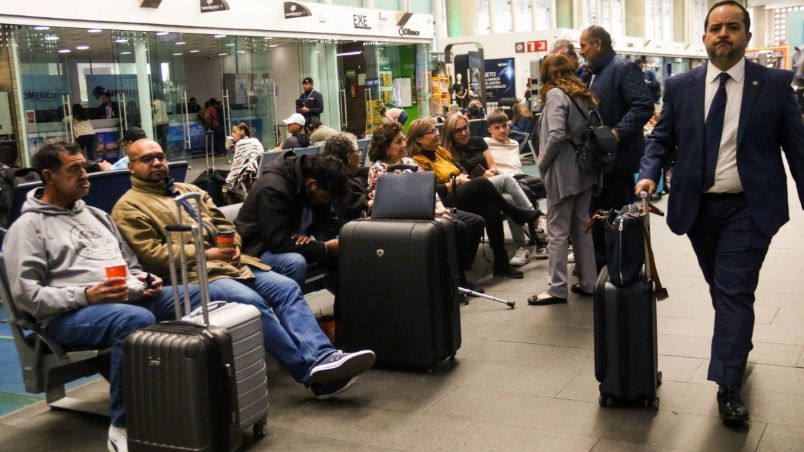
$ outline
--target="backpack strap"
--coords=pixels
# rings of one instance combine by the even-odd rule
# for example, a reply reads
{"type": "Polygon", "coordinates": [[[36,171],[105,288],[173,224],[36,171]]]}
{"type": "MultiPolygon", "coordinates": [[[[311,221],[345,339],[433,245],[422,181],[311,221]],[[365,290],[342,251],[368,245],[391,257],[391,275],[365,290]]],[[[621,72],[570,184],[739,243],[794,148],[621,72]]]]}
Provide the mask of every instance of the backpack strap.
{"type": "MultiPolygon", "coordinates": [[[[565,123],[565,129],[568,139],[573,147],[577,151],[580,146],[582,146],[585,140],[578,143],[575,142],[569,129],[569,111],[565,123]]],[[[587,121],[587,123],[590,117],[586,114],[584,112],[572,96],[562,89],[560,90],[569,98],[572,103],[578,110],[587,121]]]]}

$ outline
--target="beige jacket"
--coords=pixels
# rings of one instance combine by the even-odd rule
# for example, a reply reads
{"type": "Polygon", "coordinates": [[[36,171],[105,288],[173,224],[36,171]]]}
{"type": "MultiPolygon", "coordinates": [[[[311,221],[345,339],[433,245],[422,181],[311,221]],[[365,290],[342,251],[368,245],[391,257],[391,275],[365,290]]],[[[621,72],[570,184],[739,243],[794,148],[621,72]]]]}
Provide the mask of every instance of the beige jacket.
{"type": "MultiPolygon", "coordinates": [[[[169,194],[165,181],[151,182],[141,180],[131,176],[132,188],[123,195],[113,208],[112,217],[123,236],[134,251],[144,269],[157,275],[171,285],[168,262],[168,250],[162,228],[167,225],[177,223],[177,209],[173,196],[169,194]]],[[[207,268],[209,281],[225,277],[240,279],[249,279],[254,277],[249,265],[268,272],[270,267],[260,262],[258,258],[242,255],[238,266],[221,260],[207,261],[207,268]]],[[[172,190],[181,194],[192,192],[202,192],[202,221],[211,227],[216,233],[222,229],[234,229],[234,225],[224,218],[207,193],[192,184],[175,183],[172,190]]],[[[196,250],[190,234],[184,234],[183,246],[188,259],[189,278],[193,284],[197,283],[197,275],[195,267],[196,250]]],[[[182,213],[182,222],[188,224],[194,221],[183,208],[182,213]]],[[[213,247],[213,240],[205,233],[205,249],[213,247]]],[[[236,245],[241,246],[241,237],[236,233],[236,245]]],[[[174,252],[178,260],[178,247],[174,245],[174,252]]],[[[174,236],[175,243],[178,236],[174,236]]]]}

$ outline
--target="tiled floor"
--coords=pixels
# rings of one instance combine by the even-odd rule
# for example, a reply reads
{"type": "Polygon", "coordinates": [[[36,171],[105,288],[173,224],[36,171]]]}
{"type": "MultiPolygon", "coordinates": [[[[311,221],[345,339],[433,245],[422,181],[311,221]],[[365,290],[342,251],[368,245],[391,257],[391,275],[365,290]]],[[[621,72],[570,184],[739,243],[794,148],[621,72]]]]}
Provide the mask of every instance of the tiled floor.
{"type": "MultiPolygon", "coordinates": [[[[353,388],[334,400],[320,402],[273,363],[270,367],[270,435],[256,442],[247,434],[244,447],[250,450],[310,451],[451,450],[484,451],[598,451],[689,450],[712,451],[753,450],[767,451],[804,450],[804,263],[804,214],[791,187],[791,221],[775,236],[763,269],[756,304],[756,325],[744,395],[751,411],[751,422],[739,430],[724,427],[717,416],[714,385],[706,380],[713,315],[706,288],[687,239],[672,235],[662,220],[654,216],[653,232],[659,270],[672,296],[659,304],[659,363],[665,379],[659,390],[662,405],[658,411],[630,408],[601,409],[597,402],[598,393],[594,374],[591,300],[571,295],[568,305],[530,308],[524,300],[545,288],[547,261],[530,261],[523,281],[489,277],[489,266],[479,256],[474,275],[489,293],[518,302],[515,311],[497,303],[476,299],[462,309],[463,344],[454,362],[446,361],[432,373],[378,369],[368,372],[353,388]]],[[[29,451],[37,450],[80,451],[103,449],[108,420],[79,414],[49,411],[41,402],[25,410],[0,418],[0,450],[29,451]]],[[[105,400],[106,383],[94,382],[74,392],[87,397],[105,400]]],[[[313,305],[326,304],[330,297],[320,293],[310,298],[313,305]]]]}

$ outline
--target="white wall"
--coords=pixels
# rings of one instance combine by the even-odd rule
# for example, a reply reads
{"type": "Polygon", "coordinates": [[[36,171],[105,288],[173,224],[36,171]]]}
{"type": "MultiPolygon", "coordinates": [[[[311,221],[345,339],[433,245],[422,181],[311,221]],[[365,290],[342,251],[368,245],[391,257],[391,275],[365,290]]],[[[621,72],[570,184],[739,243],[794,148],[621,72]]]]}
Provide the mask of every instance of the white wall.
{"type": "Polygon", "coordinates": [[[205,101],[212,97],[221,100],[222,79],[218,57],[214,57],[208,58],[204,56],[194,55],[184,55],[184,76],[186,83],[188,100],[191,97],[195,97],[199,104],[203,107],[205,101]]]}
{"type": "Polygon", "coordinates": [[[295,112],[295,101],[301,92],[302,88],[300,72],[299,47],[296,43],[277,46],[271,49],[272,53],[272,65],[273,69],[272,76],[275,82],[277,91],[276,102],[277,122],[280,122],[295,112]]]}

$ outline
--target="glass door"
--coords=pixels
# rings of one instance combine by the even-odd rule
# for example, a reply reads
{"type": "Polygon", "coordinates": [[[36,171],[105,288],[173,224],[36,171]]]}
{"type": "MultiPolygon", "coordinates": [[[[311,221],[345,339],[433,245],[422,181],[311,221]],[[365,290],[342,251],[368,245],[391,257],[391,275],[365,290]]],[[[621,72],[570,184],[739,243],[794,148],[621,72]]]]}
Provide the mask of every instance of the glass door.
{"type": "Polygon", "coordinates": [[[223,84],[221,92],[223,121],[226,135],[230,135],[233,124],[247,123],[253,137],[259,139],[265,149],[274,148],[278,143],[279,137],[276,125],[275,83],[272,74],[272,37],[255,37],[233,36],[220,40],[221,77],[223,84]]]}
{"type": "MultiPolygon", "coordinates": [[[[26,26],[15,29],[14,36],[17,47],[23,101],[22,110],[25,133],[24,139],[27,143],[28,155],[32,157],[46,141],[54,139],[73,141],[75,132],[69,117],[74,104],[79,104],[79,110],[84,110],[77,89],[72,89],[73,79],[69,74],[68,67],[76,58],[72,53],[75,49],[66,45],[63,30],[59,28],[26,26]]],[[[77,111],[80,116],[84,111],[77,111]]]]}
{"type": "Polygon", "coordinates": [[[190,106],[186,77],[188,64],[187,60],[195,46],[188,35],[179,33],[157,32],[148,35],[148,67],[152,75],[150,79],[150,92],[147,108],[141,110],[148,115],[150,121],[144,121],[146,132],[156,140],[173,160],[189,158],[195,154],[203,154],[205,146],[204,126],[198,119],[198,111],[190,106]],[[191,114],[190,109],[196,110],[191,114]]]}
{"type": "Polygon", "coordinates": [[[337,51],[339,74],[342,116],[342,129],[352,133],[359,137],[363,137],[366,132],[368,113],[367,106],[372,99],[376,99],[376,94],[372,96],[370,82],[367,71],[368,61],[366,54],[374,52],[363,52],[366,48],[362,42],[353,42],[338,45],[337,51]]]}

